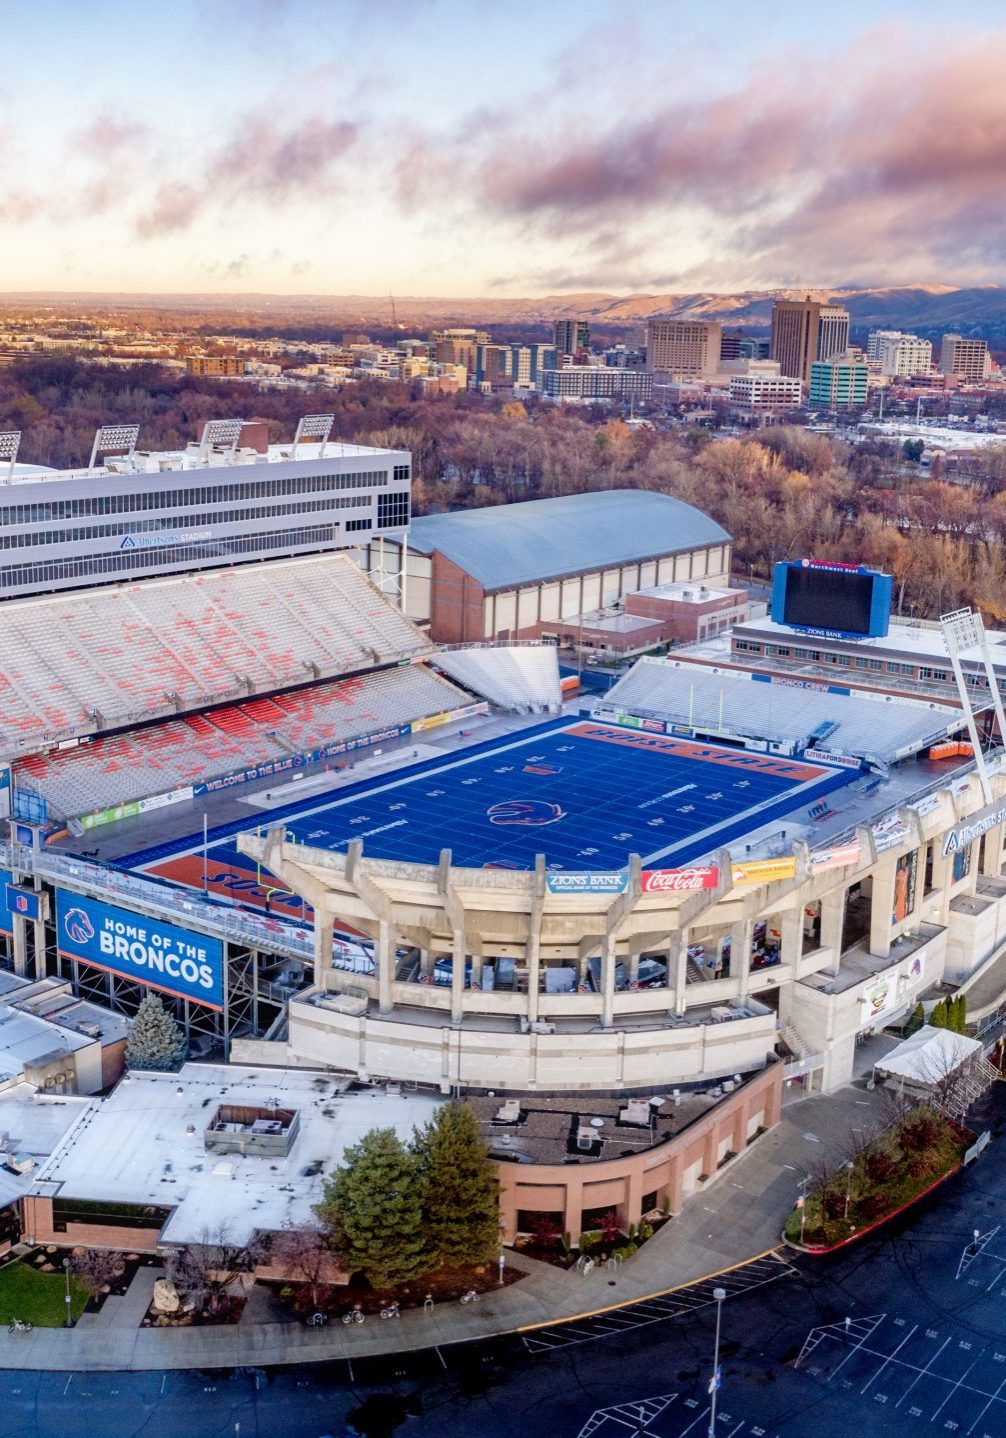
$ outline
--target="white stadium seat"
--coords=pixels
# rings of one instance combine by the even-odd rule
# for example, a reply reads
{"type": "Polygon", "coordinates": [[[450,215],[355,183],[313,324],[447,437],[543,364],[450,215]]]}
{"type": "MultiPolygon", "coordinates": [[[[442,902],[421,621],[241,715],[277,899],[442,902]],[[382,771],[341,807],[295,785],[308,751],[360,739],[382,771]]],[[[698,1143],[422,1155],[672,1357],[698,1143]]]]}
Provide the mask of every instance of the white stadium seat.
{"type": "Polygon", "coordinates": [[[22,759],[14,769],[20,784],[40,794],[64,818],[74,817],[179,788],[285,756],[301,753],[465,705],[470,696],[422,664],[411,664],[319,684],[265,698],[256,698],[96,740],[70,750],[22,759]]]}
{"type": "Polygon", "coordinates": [[[346,555],[326,555],[252,565],[9,603],[0,606],[0,758],[28,754],[56,740],[122,726],[169,713],[248,696],[428,653],[433,645],[346,555]]]}

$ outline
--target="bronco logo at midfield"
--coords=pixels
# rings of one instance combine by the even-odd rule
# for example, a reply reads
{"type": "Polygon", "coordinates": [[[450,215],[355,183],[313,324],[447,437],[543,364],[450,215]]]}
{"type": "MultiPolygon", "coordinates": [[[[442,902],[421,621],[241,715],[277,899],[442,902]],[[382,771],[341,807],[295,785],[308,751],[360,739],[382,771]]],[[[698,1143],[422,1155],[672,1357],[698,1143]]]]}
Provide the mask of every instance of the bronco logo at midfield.
{"type": "Polygon", "coordinates": [[[491,823],[498,825],[544,826],[566,817],[565,811],[557,804],[539,800],[511,800],[492,805],[486,812],[491,823]]]}

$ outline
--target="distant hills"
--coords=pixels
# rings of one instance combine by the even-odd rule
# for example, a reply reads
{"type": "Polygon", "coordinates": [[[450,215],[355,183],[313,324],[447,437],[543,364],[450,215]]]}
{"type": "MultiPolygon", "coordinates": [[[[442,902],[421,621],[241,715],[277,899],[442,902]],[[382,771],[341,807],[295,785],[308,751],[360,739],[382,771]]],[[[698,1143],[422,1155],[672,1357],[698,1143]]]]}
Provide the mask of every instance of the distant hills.
{"type": "MultiPolygon", "coordinates": [[[[190,324],[196,315],[225,327],[227,318],[236,323],[267,323],[271,316],[280,322],[380,329],[391,328],[392,312],[399,331],[421,331],[435,325],[480,324],[491,328],[549,326],[558,318],[582,315],[602,330],[635,329],[654,316],[712,319],[749,327],[768,326],[773,299],[805,294],[803,289],[747,291],[730,294],[709,292],[616,294],[591,292],[520,298],[486,296],[461,298],[347,295],[193,294],[162,295],[37,293],[0,294],[0,310],[21,312],[42,305],[61,313],[134,312],[186,314],[190,324]]],[[[919,285],[869,288],[841,287],[811,291],[817,297],[843,303],[850,311],[854,328],[896,327],[933,335],[951,330],[987,337],[994,343],[1006,343],[1006,285],[968,286],[919,285]]]]}

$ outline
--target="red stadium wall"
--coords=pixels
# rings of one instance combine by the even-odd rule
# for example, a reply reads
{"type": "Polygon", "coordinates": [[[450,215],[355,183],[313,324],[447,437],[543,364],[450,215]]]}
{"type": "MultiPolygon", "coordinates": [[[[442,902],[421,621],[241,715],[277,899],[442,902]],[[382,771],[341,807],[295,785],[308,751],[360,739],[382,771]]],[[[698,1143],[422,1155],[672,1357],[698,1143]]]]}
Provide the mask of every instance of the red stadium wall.
{"type": "Polygon", "coordinates": [[[433,556],[430,635],[438,643],[464,643],[481,641],[484,637],[484,589],[474,578],[439,552],[435,550],[433,556]]]}

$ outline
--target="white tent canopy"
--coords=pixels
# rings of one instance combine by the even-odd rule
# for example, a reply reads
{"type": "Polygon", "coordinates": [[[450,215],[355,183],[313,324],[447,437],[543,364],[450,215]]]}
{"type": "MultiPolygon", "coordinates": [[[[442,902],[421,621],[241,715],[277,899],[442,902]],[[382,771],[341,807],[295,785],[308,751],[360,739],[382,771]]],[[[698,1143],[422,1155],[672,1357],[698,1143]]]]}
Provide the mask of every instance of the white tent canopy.
{"type": "Polygon", "coordinates": [[[901,1043],[874,1066],[878,1074],[900,1078],[904,1081],[929,1086],[934,1085],[964,1065],[976,1059],[982,1053],[982,1045],[980,1041],[952,1031],[926,1024],[901,1043]]]}

